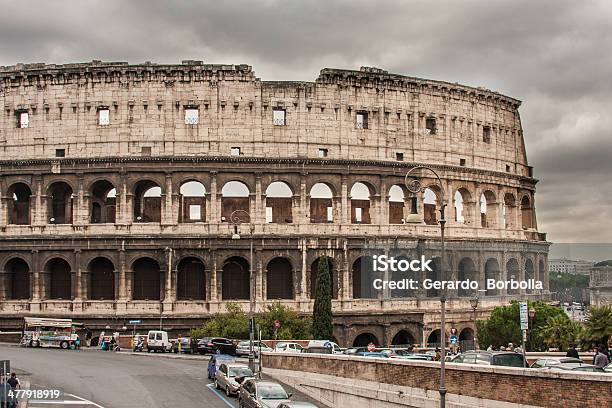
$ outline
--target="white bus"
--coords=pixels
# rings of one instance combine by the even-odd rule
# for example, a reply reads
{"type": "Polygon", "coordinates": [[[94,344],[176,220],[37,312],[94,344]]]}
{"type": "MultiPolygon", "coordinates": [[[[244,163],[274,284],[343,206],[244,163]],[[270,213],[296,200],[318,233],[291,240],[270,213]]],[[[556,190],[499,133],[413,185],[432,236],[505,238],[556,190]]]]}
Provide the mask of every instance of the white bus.
{"type": "Polygon", "coordinates": [[[63,349],[68,349],[78,339],[74,329],[81,324],[73,323],[71,319],[37,318],[29,317],[24,317],[24,324],[23,335],[21,341],[21,346],[32,347],[59,347],[63,349]]]}

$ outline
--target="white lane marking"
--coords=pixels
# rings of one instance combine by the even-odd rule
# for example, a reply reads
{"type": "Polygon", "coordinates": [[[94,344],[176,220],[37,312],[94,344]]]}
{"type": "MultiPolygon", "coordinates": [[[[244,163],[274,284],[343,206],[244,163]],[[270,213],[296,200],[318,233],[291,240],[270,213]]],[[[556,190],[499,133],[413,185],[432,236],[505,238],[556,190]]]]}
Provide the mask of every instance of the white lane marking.
{"type": "Polygon", "coordinates": [[[79,399],[81,403],[85,403],[88,405],[92,405],[98,408],[105,408],[100,405],[95,403],[94,402],[78,396],[73,394],[65,394],[77,399],[79,399]]]}
{"type": "Polygon", "coordinates": [[[220,399],[227,405],[232,408],[235,408],[233,404],[232,404],[220,393],[214,388],[214,384],[208,384],[207,387],[208,388],[220,399]]]}

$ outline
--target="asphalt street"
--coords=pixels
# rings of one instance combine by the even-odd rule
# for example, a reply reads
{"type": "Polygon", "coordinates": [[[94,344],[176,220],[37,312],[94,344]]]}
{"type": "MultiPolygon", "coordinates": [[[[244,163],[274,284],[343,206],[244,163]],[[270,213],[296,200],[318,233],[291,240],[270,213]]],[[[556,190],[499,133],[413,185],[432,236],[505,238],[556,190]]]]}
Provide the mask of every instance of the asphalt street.
{"type": "MultiPolygon", "coordinates": [[[[59,389],[65,393],[70,403],[30,403],[29,408],[91,407],[106,408],[182,408],[198,407],[225,408],[238,406],[237,398],[227,398],[213,388],[206,375],[207,358],[178,359],[160,355],[133,355],[129,353],[113,353],[96,350],[83,350],[37,349],[23,348],[7,345],[0,345],[0,360],[6,359],[11,360],[12,367],[22,379],[30,382],[33,388],[59,389]]],[[[287,391],[295,393],[291,399],[314,402],[306,396],[286,386],[287,391]]]]}

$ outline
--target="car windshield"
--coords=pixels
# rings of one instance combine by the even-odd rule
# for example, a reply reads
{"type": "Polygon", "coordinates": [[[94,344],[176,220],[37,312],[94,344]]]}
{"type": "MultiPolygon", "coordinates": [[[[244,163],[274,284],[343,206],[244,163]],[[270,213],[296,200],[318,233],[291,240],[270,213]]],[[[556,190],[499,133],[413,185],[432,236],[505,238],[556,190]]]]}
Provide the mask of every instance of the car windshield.
{"type": "Polygon", "coordinates": [[[493,357],[493,364],[495,365],[513,367],[524,367],[524,363],[523,358],[520,354],[500,354],[502,355],[497,355],[493,357]]]}
{"type": "Polygon", "coordinates": [[[245,367],[231,367],[229,371],[229,376],[232,377],[242,377],[253,376],[253,373],[249,368],[245,367]]]}
{"type": "Polygon", "coordinates": [[[262,399],[288,399],[288,396],[284,389],[278,384],[259,384],[258,389],[259,397],[262,399]]]}

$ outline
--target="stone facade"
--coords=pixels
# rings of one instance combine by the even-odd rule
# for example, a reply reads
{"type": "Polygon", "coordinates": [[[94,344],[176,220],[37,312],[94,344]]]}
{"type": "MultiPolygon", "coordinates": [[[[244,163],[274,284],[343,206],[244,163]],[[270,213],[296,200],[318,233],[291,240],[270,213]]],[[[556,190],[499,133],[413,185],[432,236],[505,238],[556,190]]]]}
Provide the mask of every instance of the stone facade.
{"type": "MultiPolygon", "coordinates": [[[[229,299],[248,305],[251,292],[257,311],[276,298],[305,314],[312,310],[313,272],[321,255],[332,259],[336,339],[347,345],[362,335],[372,336],[380,343],[403,340],[427,342],[439,317],[436,294],[422,291],[410,297],[362,298],[353,278],[365,241],[387,248],[402,248],[406,256],[439,256],[439,246],[435,210],[442,195],[434,180],[424,175],[428,190],[417,198],[419,213],[427,216],[425,225],[403,224],[410,212],[411,197],[403,184],[406,171],[419,162],[435,168],[442,178],[447,200],[448,278],[538,278],[546,284],[544,292],[489,292],[481,302],[479,316],[516,296],[542,297],[548,295],[547,241],[536,229],[534,177],[527,163],[518,109],[520,101],[484,89],[397,75],[371,67],[356,71],[323,69],[315,82],[269,82],[258,79],[247,65],[210,65],[191,60],[179,65],[94,63],[57,65],[34,64],[0,67],[0,193],[0,274],[0,327],[18,327],[18,318],[28,315],[71,316],[93,327],[122,326],[128,318],[139,318],[152,327],[165,318],[164,327],[183,331],[222,309],[229,299]]],[[[448,321],[460,329],[472,330],[471,311],[465,294],[450,292],[448,321]]]]}

